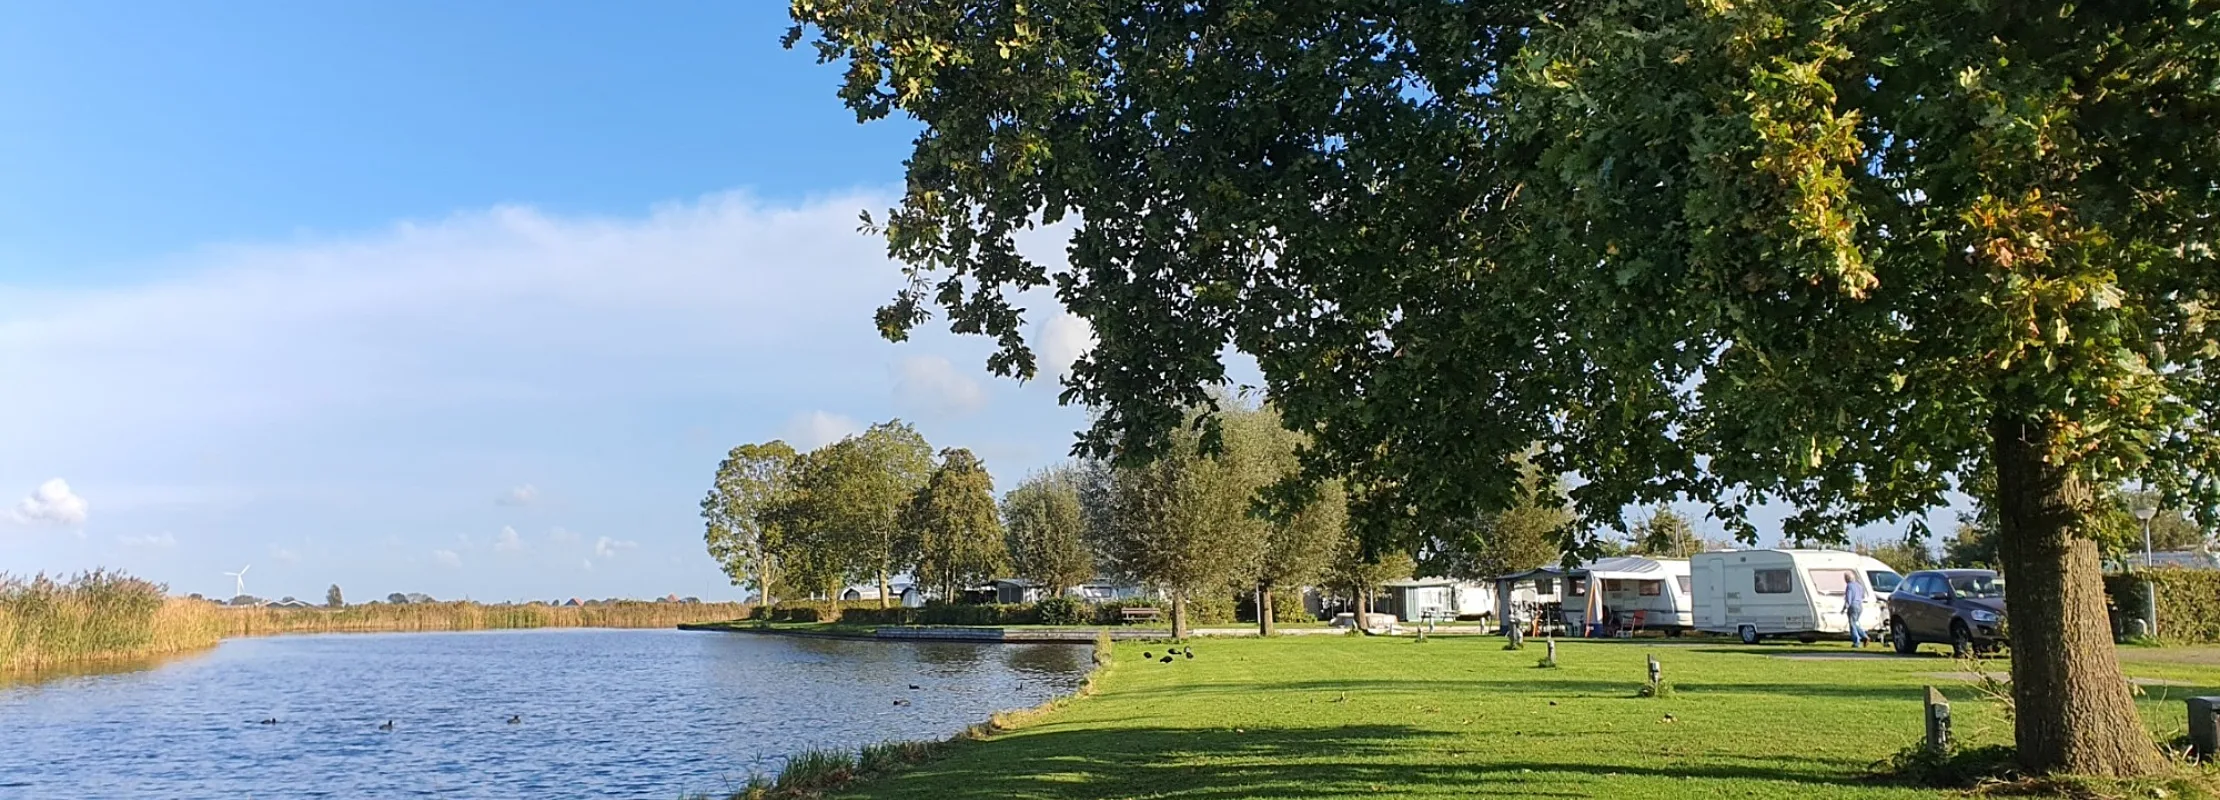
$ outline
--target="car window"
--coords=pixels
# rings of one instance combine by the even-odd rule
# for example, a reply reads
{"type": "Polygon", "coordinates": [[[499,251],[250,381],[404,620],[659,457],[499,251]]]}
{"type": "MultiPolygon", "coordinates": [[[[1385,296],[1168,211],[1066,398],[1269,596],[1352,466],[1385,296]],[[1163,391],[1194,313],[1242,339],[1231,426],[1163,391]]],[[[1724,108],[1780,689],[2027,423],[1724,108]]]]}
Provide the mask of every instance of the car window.
{"type": "Polygon", "coordinates": [[[1878,593],[1892,593],[1903,580],[1899,575],[1893,572],[1884,570],[1867,571],[1868,581],[1872,589],[1878,593]]]}
{"type": "Polygon", "coordinates": [[[1854,571],[1842,569],[1820,569],[1808,571],[1813,586],[1819,594],[1826,595],[1841,596],[1845,594],[1847,584],[1854,580],[1854,571]]]}
{"type": "Polygon", "coordinates": [[[1781,594],[1793,592],[1790,570],[1783,568],[1775,569],[1759,569],[1753,571],[1754,591],[1759,594],[1781,594]]]}
{"type": "Polygon", "coordinates": [[[2005,585],[2002,577],[1985,575],[1962,575],[1950,578],[1950,586],[1961,597],[1988,599],[2000,599],[2004,597],[2005,585]]]}
{"type": "Polygon", "coordinates": [[[1906,593],[1923,597],[1931,596],[1934,592],[1935,582],[1934,576],[1928,575],[1919,575],[1911,578],[1903,588],[1906,593]]]}

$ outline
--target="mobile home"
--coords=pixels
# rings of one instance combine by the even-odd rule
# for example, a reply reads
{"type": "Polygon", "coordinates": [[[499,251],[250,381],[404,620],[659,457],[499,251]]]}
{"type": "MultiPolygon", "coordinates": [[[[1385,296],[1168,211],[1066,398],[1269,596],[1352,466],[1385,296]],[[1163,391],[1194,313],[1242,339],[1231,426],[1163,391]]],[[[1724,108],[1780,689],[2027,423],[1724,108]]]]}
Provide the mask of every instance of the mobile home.
{"type": "Polygon", "coordinates": [[[1404,622],[1419,622],[1430,614],[1437,619],[1493,615],[1496,605],[1493,586],[1447,578],[1420,577],[1386,582],[1380,587],[1388,596],[1388,607],[1404,622]]]}
{"type": "Polygon", "coordinates": [[[1870,632],[1886,629],[1886,598],[1901,578],[1892,568],[1871,557],[1843,551],[1790,549],[1721,551],[1695,555],[1691,561],[1695,587],[1695,628],[1705,632],[1736,635],[1750,645],[1768,637],[1794,637],[1807,642],[1823,637],[1847,636],[1850,630],[1843,600],[1848,582],[1859,582],[1868,589],[1859,624],[1870,632]]]}
{"type": "Polygon", "coordinates": [[[1629,556],[1598,559],[1570,569],[1547,567],[1497,578],[1498,615],[1506,626],[1531,614],[1540,614],[1552,628],[1561,623],[1566,631],[1597,631],[1605,629],[1650,629],[1675,634],[1693,625],[1690,561],[1629,556]]]}

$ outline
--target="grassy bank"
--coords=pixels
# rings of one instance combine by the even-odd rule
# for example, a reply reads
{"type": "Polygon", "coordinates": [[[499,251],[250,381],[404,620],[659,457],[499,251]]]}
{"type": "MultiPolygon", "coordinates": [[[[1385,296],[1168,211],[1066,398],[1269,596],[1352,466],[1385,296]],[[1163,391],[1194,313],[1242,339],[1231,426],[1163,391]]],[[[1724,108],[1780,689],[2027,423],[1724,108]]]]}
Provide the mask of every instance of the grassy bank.
{"type": "Polygon", "coordinates": [[[168,597],[159,584],[98,570],[63,581],[41,575],[28,579],[0,576],[0,671],[24,671],[91,662],[145,658],[210,647],[224,637],[290,633],[451,631],[559,627],[665,628],[687,623],[731,619],[746,614],[746,605],[729,603],[698,604],[623,602],[596,606],[494,606],[465,602],[352,606],[340,609],[231,608],[204,601],[168,597]]]}
{"type": "MultiPolygon", "coordinates": [[[[1877,765],[1921,736],[1920,687],[1935,684],[1953,699],[1958,736],[1974,746],[2009,743],[2011,726],[2000,709],[1954,673],[1964,668],[1944,657],[1852,656],[1846,648],[1633,642],[1561,642],[1557,669],[1537,669],[1541,646],[1508,653],[1497,638],[1445,638],[1419,644],[1407,639],[1310,637],[1263,640],[1204,640],[1193,658],[1161,663],[1162,644],[1118,643],[1115,667],[1096,676],[1094,697],[1063,705],[982,741],[954,743],[925,762],[834,796],[868,798],[1012,797],[1017,798],[1148,797],[1182,798],[1451,797],[1493,796],[1653,798],[1705,797],[1934,798],[1948,793],[1876,779],[1877,765]],[[1674,690],[1667,698],[1636,697],[1649,653],[1657,655],[1674,690]]],[[[2220,664],[2123,652],[2129,676],[2188,685],[2146,687],[2140,707],[2155,736],[2170,739],[2185,731],[2184,696],[2220,693],[2220,664]]]]}

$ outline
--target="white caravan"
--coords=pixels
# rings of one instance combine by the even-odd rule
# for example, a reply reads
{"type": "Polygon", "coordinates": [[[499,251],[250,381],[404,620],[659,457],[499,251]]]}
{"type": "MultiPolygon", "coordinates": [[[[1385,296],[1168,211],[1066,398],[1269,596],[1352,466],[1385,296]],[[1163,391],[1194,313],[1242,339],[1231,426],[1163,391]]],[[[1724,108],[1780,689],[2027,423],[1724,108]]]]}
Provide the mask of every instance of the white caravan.
{"type": "Polygon", "coordinates": [[[1588,562],[1569,571],[1559,567],[1547,567],[1499,577],[1495,582],[1499,618],[1505,628],[1534,613],[1554,627],[1560,619],[1567,631],[1594,633],[1606,628],[1660,630],[1673,636],[1691,626],[1690,562],[1683,560],[1628,556],[1605,558],[1588,562]]]}
{"type": "Polygon", "coordinates": [[[1703,632],[1737,635],[1744,643],[1753,644],[1766,637],[1792,637],[1808,642],[1823,637],[1848,636],[1849,626],[1843,599],[1848,581],[1860,582],[1868,589],[1859,624],[1870,632],[1887,629],[1887,597],[1902,578],[1891,568],[1876,559],[1855,553],[1827,550],[1790,549],[1786,550],[1744,550],[1701,553],[1691,559],[1695,596],[1695,628],[1703,632]]]}

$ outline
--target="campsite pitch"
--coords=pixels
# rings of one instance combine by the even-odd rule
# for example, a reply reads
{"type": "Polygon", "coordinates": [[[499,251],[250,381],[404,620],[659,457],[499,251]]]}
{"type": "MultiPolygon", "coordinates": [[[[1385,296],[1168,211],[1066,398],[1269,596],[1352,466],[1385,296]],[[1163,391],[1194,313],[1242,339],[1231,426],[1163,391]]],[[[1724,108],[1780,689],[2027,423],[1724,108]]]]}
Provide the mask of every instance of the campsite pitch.
{"type": "MultiPolygon", "coordinates": [[[[1998,710],[1965,683],[1934,676],[1959,666],[1944,656],[1827,660],[1775,658],[1785,653],[1850,653],[1844,645],[1670,644],[1660,640],[1560,641],[1558,669],[1536,669],[1541,641],[1514,653],[1493,637],[1441,638],[1421,643],[1399,638],[1304,637],[1263,640],[1199,640],[1193,658],[1142,660],[1142,650],[1163,651],[1163,645],[1118,643],[1115,662],[1097,681],[1097,692],[1003,735],[951,748],[946,757],[844,794],[862,798],[1075,798],[1590,797],[1935,798],[1948,793],[1877,781],[1876,764],[1921,737],[1921,686],[1934,684],[1953,700],[1958,735],[1972,745],[2009,743],[2010,726],[1998,710]],[[1674,692],[1663,698],[1638,698],[1650,653],[1656,655],[1674,692]]],[[[2220,665],[2194,658],[2128,661],[2128,675],[2148,679],[2140,705],[2153,732],[2169,739],[2185,730],[2184,696],[2220,694],[2220,665]]]]}

